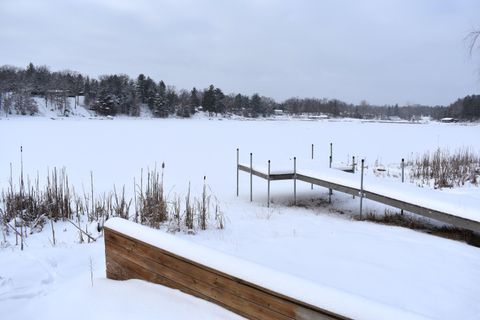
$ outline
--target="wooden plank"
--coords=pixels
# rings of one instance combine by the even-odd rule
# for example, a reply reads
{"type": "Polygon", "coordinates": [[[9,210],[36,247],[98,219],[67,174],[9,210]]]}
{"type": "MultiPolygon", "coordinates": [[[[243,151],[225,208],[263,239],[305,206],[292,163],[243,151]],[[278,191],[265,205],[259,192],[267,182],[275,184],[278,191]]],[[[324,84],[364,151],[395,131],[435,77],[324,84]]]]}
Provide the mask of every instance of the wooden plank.
{"type": "MultiPolygon", "coordinates": [[[[124,250],[137,254],[142,258],[152,259],[157,263],[162,265],[159,269],[164,266],[171,269],[188,275],[193,277],[199,281],[205,281],[213,284],[220,289],[228,291],[245,299],[258,304],[264,305],[275,311],[287,316],[292,317],[300,311],[304,313],[308,314],[308,310],[301,310],[306,309],[290,302],[268,294],[253,287],[253,289],[245,284],[203,269],[181,261],[164,253],[159,252],[157,248],[152,249],[147,246],[139,245],[135,242],[114,234],[109,234],[107,239],[106,237],[107,245],[113,240],[119,246],[124,250]]],[[[301,317],[296,318],[301,319],[301,317]]]]}
{"type": "MultiPolygon", "coordinates": [[[[200,298],[218,304],[211,298],[173,281],[162,276],[152,271],[145,269],[140,265],[127,259],[120,255],[115,254],[111,256],[109,260],[107,260],[107,278],[114,280],[121,280],[138,279],[147,281],[180,290],[186,293],[200,298]],[[114,273],[119,272],[121,273],[114,273]]],[[[232,309],[227,306],[222,306],[228,309],[232,309]]]]}
{"type": "Polygon", "coordinates": [[[196,279],[189,275],[180,273],[156,263],[150,259],[144,259],[135,255],[122,255],[121,249],[112,245],[109,249],[116,254],[116,259],[124,264],[130,264],[147,272],[153,273],[149,280],[158,283],[155,277],[160,276],[162,280],[160,284],[165,285],[165,278],[175,285],[167,285],[184,291],[188,288],[187,293],[203,298],[208,297],[210,301],[214,302],[223,306],[229,306],[231,310],[246,316],[252,317],[258,319],[270,319],[291,320],[293,317],[287,317],[271,310],[267,306],[263,306],[251,302],[224,290],[222,290],[203,281],[196,279]]]}
{"type": "MultiPolygon", "coordinates": [[[[194,292],[193,295],[199,296],[198,294],[209,297],[208,300],[224,306],[228,305],[229,309],[250,318],[267,319],[347,319],[331,313],[325,310],[309,306],[262,288],[183,258],[169,252],[134,239],[106,228],[105,236],[107,255],[107,273],[116,278],[125,277],[116,275],[122,272],[115,269],[119,267],[114,262],[122,259],[123,264],[127,260],[140,266],[146,270],[153,270],[164,278],[179,284],[180,286],[185,287],[194,292]],[[112,272],[108,271],[110,265],[112,272]],[[114,263],[109,264],[110,260],[114,263]]],[[[154,280],[151,275],[146,279],[154,280]]]]}
{"type": "MultiPolygon", "coordinates": [[[[123,241],[122,237],[117,237],[116,240],[119,241],[118,245],[130,252],[135,252],[141,255],[139,258],[144,258],[145,256],[154,258],[157,262],[159,258],[163,263],[170,263],[169,267],[177,271],[180,269],[190,275],[192,275],[192,270],[194,274],[197,272],[190,267],[192,266],[186,266],[187,270],[177,261],[171,258],[166,257],[168,261],[165,262],[165,255],[160,255],[156,254],[155,250],[151,251],[148,247],[142,248],[142,245],[138,245],[136,242],[130,241],[130,243],[127,241],[123,241]]],[[[231,282],[223,283],[223,280],[216,275],[216,276],[208,281],[213,281],[217,285],[222,285],[226,288],[236,284],[231,282]]],[[[208,274],[202,273],[197,273],[196,278],[201,280],[205,280],[206,276],[208,279],[208,274]]],[[[257,302],[262,298],[258,296],[254,296],[250,298],[257,302]]],[[[113,236],[110,235],[106,238],[108,246],[113,236]]],[[[270,300],[267,304],[273,304],[270,300]]],[[[239,294],[238,291],[234,293],[239,294]]]]}

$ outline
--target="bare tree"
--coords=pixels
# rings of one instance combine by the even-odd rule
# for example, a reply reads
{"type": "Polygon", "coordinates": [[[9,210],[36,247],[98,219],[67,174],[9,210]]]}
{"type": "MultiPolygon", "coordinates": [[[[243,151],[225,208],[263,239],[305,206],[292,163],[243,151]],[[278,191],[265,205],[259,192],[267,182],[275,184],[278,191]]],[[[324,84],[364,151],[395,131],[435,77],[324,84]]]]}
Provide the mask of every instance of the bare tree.
{"type": "MultiPolygon", "coordinates": [[[[480,30],[470,32],[467,36],[466,39],[468,42],[469,46],[469,50],[470,54],[472,54],[474,49],[478,42],[480,42],[479,37],[480,39],[480,30]]],[[[480,44],[479,47],[480,49],[480,44]]]]}

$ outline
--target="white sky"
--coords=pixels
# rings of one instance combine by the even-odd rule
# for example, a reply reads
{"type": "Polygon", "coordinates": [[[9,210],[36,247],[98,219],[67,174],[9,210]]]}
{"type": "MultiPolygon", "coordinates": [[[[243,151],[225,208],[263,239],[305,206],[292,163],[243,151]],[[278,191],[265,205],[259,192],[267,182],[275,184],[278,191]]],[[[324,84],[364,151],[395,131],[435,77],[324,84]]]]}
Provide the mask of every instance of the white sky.
{"type": "Polygon", "coordinates": [[[480,49],[470,58],[465,37],[471,30],[480,29],[480,1],[476,0],[277,0],[185,0],[134,1],[118,0],[0,0],[0,65],[8,64],[23,67],[32,62],[37,65],[47,65],[53,70],[71,69],[95,77],[102,74],[125,73],[136,78],[140,72],[180,89],[203,88],[213,83],[225,92],[258,93],[281,101],[292,96],[304,97],[335,98],[354,103],[364,100],[374,104],[414,103],[434,105],[451,103],[459,97],[480,92],[480,49]]]}

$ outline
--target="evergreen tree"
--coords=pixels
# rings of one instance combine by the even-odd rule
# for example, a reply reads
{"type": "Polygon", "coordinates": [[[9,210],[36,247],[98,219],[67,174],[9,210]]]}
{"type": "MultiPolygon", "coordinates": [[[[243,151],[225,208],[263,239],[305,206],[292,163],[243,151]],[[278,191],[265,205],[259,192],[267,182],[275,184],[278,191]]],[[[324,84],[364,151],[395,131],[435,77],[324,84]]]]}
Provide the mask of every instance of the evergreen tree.
{"type": "Polygon", "coordinates": [[[200,106],[200,100],[198,96],[198,92],[196,88],[194,86],[190,93],[190,99],[189,103],[190,107],[190,113],[193,114],[194,114],[197,107],[200,106]]]}
{"type": "Polygon", "coordinates": [[[215,104],[215,89],[213,85],[210,85],[208,89],[204,91],[202,102],[202,106],[204,111],[206,111],[210,113],[214,112],[215,104]]]}
{"type": "Polygon", "coordinates": [[[225,96],[220,88],[216,88],[214,91],[215,102],[214,105],[213,112],[215,112],[215,114],[220,113],[225,113],[226,109],[224,102],[224,100],[225,96]]]}
{"type": "Polygon", "coordinates": [[[158,92],[161,96],[165,97],[166,96],[166,92],[167,90],[166,85],[162,79],[159,83],[158,88],[158,92]]]}
{"type": "Polygon", "coordinates": [[[261,98],[260,97],[256,92],[255,94],[253,94],[251,98],[252,114],[253,117],[258,117],[259,115],[264,113],[264,109],[261,98]]]}
{"type": "Polygon", "coordinates": [[[89,77],[87,76],[85,81],[84,84],[83,92],[84,94],[84,102],[86,105],[90,105],[91,99],[92,98],[91,95],[92,95],[90,81],[89,77]]]}
{"type": "Polygon", "coordinates": [[[178,96],[176,92],[174,87],[170,87],[169,85],[169,89],[168,87],[165,94],[167,110],[168,114],[172,114],[175,112],[175,108],[178,102],[178,96]]]}
{"type": "Polygon", "coordinates": [[[163,94],[163,96],[158,93],[157,94],[154,99],[153,114],[154,116],[164,118],[168,117],[168,110],[166,98],[163,94]]]}
{"type": "Polygon", "coordinates": [[[114,95],[110,94],[106,93],[108,94],[103,94],[95,104],[93,108],[93,110],[97,112],[98,114],[107,116],[108,115],[112,115],[112,116],[116,114],[116,98],[114,95]]]}
{"type": "Polygon", "coordinates": [[[136,87],[137,95],[141,103],[146,103],[146,97],[145,99],[146,94],[145,85],[145,76],[144,74],[140,74],[137,78],[136,83],[136,87]]]}

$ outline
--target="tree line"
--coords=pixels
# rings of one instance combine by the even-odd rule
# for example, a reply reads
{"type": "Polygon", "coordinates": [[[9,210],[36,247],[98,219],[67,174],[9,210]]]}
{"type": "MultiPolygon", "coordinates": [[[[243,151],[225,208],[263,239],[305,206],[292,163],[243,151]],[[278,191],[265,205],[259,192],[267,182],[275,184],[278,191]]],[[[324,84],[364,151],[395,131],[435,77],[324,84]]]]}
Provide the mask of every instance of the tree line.
{"type": "Polygon", "coordinates": [[[301,98],[290,98],[280,103],[271,98],[256,94],[248,95],[237,93],[225,94],[221,89],[212,85],[200,90],[194,87],[189,90],[182,89],[178,90],[173,85],[167,85],[162,79],[158,82],[143,73],[133,79],[124,74],[104,75],[96,79],[71,70],[59,71],[52,71],[46,66],[36,66],[31,63],[25,68],[5,66],[0,67],[0,108],[7,114],[34,114],[38,112],[38,107],[33,97],[40,97],[67,115],[72,110],[67,98],[74,97],[75,108],[80,95],[84,97],[83,104],[100,115],[120,115],[139,116],[142,107],[148,108],[153,116],[163,118],[175,115],[181,117],[189,117],[199,110],[214,114],[235,114],[246,117],[268,116],[279,110],[286,114],[321,114],[333,117],[348,117],[364,119],[387,119],[398,118],[408,120],[418,119],[422,116],[429,116],[435,119],[446,117],[453,117],[465,120],[473,120],[480,119],[480,95],[473,95],[462,98],[447,106],[408,106],[390,105],[376,106],[364,101],[357,105],[351,104],[335,99],[301,98]]]}

